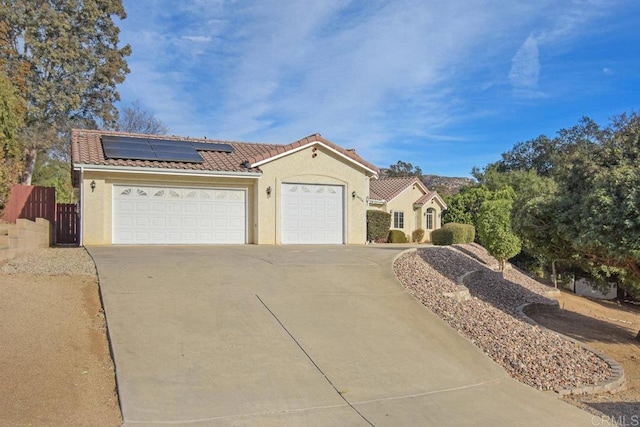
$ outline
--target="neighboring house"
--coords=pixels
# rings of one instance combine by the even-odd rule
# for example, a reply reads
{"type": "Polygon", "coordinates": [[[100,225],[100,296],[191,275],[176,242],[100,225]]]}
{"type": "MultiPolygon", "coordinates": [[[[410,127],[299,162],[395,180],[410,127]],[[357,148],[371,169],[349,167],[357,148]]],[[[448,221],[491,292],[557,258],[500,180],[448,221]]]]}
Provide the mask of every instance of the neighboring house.
{"type": "Polygon", "coordinates": [[[353,150],[346,150],[316,134],[287,145],[250,143],[135,134],[90,130],[73,130],[71,135],[74,184],[80,191],[79,209],[81,229],[80,242],[86,245],[135,244],[297,244],[364,244],[366,239],[366,197],[369,193],[369,179],[377,176],[378,169],[358,156],[353,150]]]}
{"type": "Polygon", "coordinates": [[[397,178],[383,178],[370,181],[369,198],[369,209],[386,211],[391,214],[391,229],[401,230],[411,239],[414,230],[425,229],[424,241],[431,241],[431,231],[441,227],[441,217],[442,211],[446,210],[447,206],[443,199],[434,191],[429,191],[417,177],[399,177],[397,178]]]}

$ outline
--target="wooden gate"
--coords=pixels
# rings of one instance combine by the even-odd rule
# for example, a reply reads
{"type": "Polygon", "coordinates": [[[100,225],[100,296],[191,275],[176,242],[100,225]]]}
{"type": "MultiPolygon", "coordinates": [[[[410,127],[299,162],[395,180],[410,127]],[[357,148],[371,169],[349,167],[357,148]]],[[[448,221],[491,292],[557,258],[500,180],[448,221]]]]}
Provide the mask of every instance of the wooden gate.
{"type": "Polygon", "coordinates": [[[56,204],[56,244],[73,244],[77,245],[79,242],[78,236],[79,226],[77,210],[76,204],[56,204]]]}

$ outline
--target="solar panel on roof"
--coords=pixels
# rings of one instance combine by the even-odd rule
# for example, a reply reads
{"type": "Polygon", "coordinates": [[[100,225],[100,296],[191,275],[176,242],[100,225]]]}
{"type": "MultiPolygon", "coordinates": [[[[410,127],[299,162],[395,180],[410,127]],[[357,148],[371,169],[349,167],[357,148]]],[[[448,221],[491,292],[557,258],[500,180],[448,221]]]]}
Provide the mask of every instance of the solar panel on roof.
{"type": "Polygon", "coordinates": [[[120,136],[106,135],[102,137],[103,152],[106,158],[113,159],[146,160],[198,163],[202,163],[203,159],[191,145],[182,141],[152,139],[148,139],[137,137],[128,137],[120,136]]]}
{"type": "Polygon", "coordinates": [[[228,153],[232,153],[234,150],[230,144],[210,143],[195,142],[191,142],[191,146],[197,150],[202,151],[224,152],[228,153]]]}
{"type": "Polygon", "coordinates": [[[166,151],[178,153],[182,152],[187,153],[192,153],[195,151],[192,146],[186,145],[179,145],[181,146],[176,145],[172,146],[168,145],[157,145],[153,143],[150,144],[152,150],[155,151],[166,151]]]}
{"type": "Polygon", "coordinates": [[[121,148],[104,148],[105,157],[112,159],[124,159],[147,160],[157,160],[157,157],[155,153],[148,151],[131,149],[121,148]]]}
{"type": "Polygon", "coordinates": [[[155,153],[158,161],[170,161],[181,162],[202,163],[203,161],[202,157],[194,150],[190,153],[181,152],[161,151],[156,151],[155,153]]]}

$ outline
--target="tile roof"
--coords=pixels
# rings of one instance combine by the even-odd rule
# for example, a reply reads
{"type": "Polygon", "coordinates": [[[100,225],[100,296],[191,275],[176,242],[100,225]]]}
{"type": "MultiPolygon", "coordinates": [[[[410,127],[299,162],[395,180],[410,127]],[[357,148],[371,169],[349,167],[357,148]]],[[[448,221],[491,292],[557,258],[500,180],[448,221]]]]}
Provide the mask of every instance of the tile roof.
{"type": "Polygon", "coordinates": [[[323,138],[319,134],[315,134],[290,144],[286,145],[190,138],[186,137],[159,135],[151,135],[95,130],[73,129],[71,133],[71,150],[73,164],[116,166],[143,167],[203,171],[246,172],[260,172],[259,168],[255,164],[303,146],[319,142],[377,173],[377,167],[365,161],[352,151],[346,150],[323,138]],[[234,149],[233,153],[199,151],[204,161],[200,163],[115,159],[106,159],[103,152],[101,139],[102,135],[149,138],[165,140],[179,140],[206,143],[230,144],[234,149]]]}
{"type": "Polygon", "coordinates": [[[426,192],[426,189],[420,180],[416,177],[399,177],[395,178],[381,178],[377,180],[370,180],[370,191],[369,198],[376,200],[385,200],[388,202],[394,198],[407,188],[415,183],[421,186],[426,192]]]}
{"type": "Polygon", "coordinates": [[[367,162],[358,155],[356,154],[355,150],[350,149],[348,150],[341,147],[322,137],[320,134],[316,133],[287,145],[277,146],[257,156],[247,159],[247,161],[251,166],[292,150],[319,142],[373,171],[377,174],[378,168],[372,164],[367,162]]]}
{"type": "Polygon", "coordinates": [[[432,191],[425,194],[416,201],[415,204],[424,204],[431,200],[431,199],[437,195],[438,194],[434,191],[432,191]]]}
{"type": "Polygon", "coordinates": [[[72,160],[74,164],[117,166],[148,167],[174,169],[212,171],[241,172],[258,172],[257,168],[247,168],[244,164],[247,158],[254,156],[274,148],[276,144],[246,143],[242,142],[187,138],[174,136],[156,136],[96,130],[87,130],[73,129],[71,135],[71,142],[72,160]],[[207,143],[222,143],[231,145],[234,149],[233,153],[215,152],[199,152],[204,161],[199,163],[117,159],[106,159],[102,148],[101,135],[150,138],[165,140],[180,140],[207,143]]]}

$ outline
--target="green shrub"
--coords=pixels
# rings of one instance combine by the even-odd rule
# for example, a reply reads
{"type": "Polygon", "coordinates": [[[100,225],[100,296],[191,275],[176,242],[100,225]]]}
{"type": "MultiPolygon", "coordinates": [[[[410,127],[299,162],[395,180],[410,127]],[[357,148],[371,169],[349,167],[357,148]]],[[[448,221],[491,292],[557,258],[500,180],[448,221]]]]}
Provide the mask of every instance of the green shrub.
{"type": "Polygon", "coordinates": [[[425,230],[423,229],[417,229],[412,232],[412,241],[418,243],[422,242],[423,238],[424,240],[425,230]]]}
{"type": "Polygon", "coordinates": [[[406,234],[400,230],[391,230],[389,233],[388,241],[391,243],[408,243],[408,238],[406,234]]]}
{"type": "Polygon", "coordinates": [[[437,245],[449,245],[453,244],[453,231],[448,228],[442,228],[431,231],[431,238],[432,244],[437,245]]]}
{"type": "Polygon", "coordinates": [[[381,242],[385,242],[388,236],[391,222],[391,214],[382,211],[372,210],[367,210],[367,241],[381,242]]]}
{"type": "Polygon", "coordinates": [[[451,223],[443,224],[443,228],[452,230],[453,234],[453,244],[472,243],[475,238],[475,227],[469,224],[451,223]]]}
{"type": "Polygon", "coordinates": [[[431,236],[432,243],[435,245],[446,245],[470,243],[474,242],[475,234],[475,230],[474,226],[468,224],[450,223],[446,223],[442,228],[432,231],[431,236]]]}

